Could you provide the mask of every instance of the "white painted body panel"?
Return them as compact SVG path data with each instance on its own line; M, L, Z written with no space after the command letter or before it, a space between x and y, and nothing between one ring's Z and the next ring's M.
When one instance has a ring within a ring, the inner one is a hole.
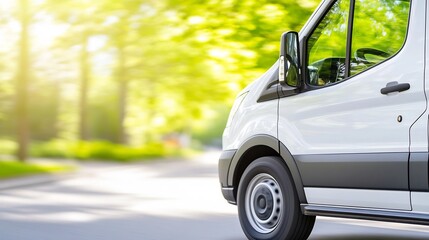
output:
M320 188L304 188L308 203L310 204L335 206L356 207L397 210L411 210L410 199L410 191L396 191L374 190L362 189Z
M410 130L410 152L428 152L428 119L427 108L424 113L421 116L412 126ZM429 92L429 89L425 90Z
M262 103L257 103L258 98L269 78L276 70L278 66L276 62L263 76L253 82L237 95L238 97L245 92L250 92L246 97L235 113L231 112L233 120L231 122L224 130L222 138L222 149L224 150L237 149L249 138L255 135L260 134L269 135L277 138L278 101L270 101ZM331 1L322 1L317 9L310 18L302 30L305 31L306 27L312 24L317 19L317 15L321 14L320 9L325 7L330 4Z
M237 110L230 125L224 130L223 137L223 150L237 149L248 139L253 136L260 134L269 135L277 138L277 128L278 100L269 101L260 103L257 103L258 98L266 85L269 79L276 70L274 66L258 79L246 88L243 92L250 91Z
M288 148L292 155L346 153L406 152L409 150L409 133L410 127L426 109L426 101L424 93L424 58L425 36L425 25L421 23L425 18L425 1L413 1L407 40L402 50L394 57L341 83L331 86L280 99L279 112L279 140ZM388 83L394 81L401 83L408 83L412 86L408 91L383 95L379 91ZM400 124L397 120L398 115L403 115L403 120Z
M412 211L416 213L429 214L429 192L419 192L397 191L376 190L364 189L314 188L304 188L308 203L310 204L335 206L365 208L396 210ZM412 200L412 207L410 204L410 197Z
M412 210L413 212L424 213L429 214L429 192L411 192L412 206Z
M412 127L410 131L410 152L429 152L428 145L429 147L428 138L428 117L427 104L426 106L426 111ZM416 212L429 214L429 192L411 192L411 198L412 208L413 212ZM425 86L426 92L429 92L429 73L427 70L425 73ZM426 49L426 69L429 69L429 63L428 59L429 55L429 50L427 46ZM429 43L429 35L427 29L426 32L426 47ZM429 13L429 4L426 4L426 12ZM426 22L429 22L429 15L426 13Z
M402 50L393 58L338 84L288 97L261 103L256 102L270 77L276 69L276 64L261 77L246 88L243 92L249 92L236 112L230 125L223 132L223 150L238 149L247 139L259 134L269 135L279 139L293 155L322 154L361 153L428 152L428 125L427 102L425 91L429 91L429 71L425 71L425 67L429 70L429 61L425 60L425 50L428 57L429 51L425 44L429 44L429 39L426 35L426 1L413 0L406 42ZM311 188L306 187L305 192L309 204L381 209L402 210L429 214L429 192L392 191L363 189ZM325 9L333 1L323 1L299 34L301 39L307 35ZM408 91L383 95L379 92L388 82L410 83L411 87ZM396 120L400 114L403 118L402 123Z
M427 105L427 101L426 101L426 106L425 111L421 116L412 126L410 130L410 152L428 152L428 128ZM424 83L425 93L429 92L429 72L425 70L425 78ZM425 69L428 69L429 65L427 60L429 51L427 47L421 49L423 53L425 48L426 54ZM426 35L420 34L425 37L426 46L428 46L429 41L427 29L425 30ZM423 4L421 7L426 9L426 14L428 11L429 6L426 2L426 8ZM428 13L426 15L426 23L429 19ZM420 3L412 3L415 4L421 4L426 1L420 1ZM427 95L426 93L426 99L427 100Z

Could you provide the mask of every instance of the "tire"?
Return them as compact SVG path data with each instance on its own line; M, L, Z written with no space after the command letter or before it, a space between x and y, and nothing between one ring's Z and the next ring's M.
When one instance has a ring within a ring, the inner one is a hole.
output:
M242 229L248 238L254 240L270 239L281 240L304 240L308 238L314 225L315 220L315 216L306 216L301 213L300 204L293 181L288 169L281 158L277 157L261 157L252 162L246 169L240 180L238 190L238 199L237 203L240 222Z

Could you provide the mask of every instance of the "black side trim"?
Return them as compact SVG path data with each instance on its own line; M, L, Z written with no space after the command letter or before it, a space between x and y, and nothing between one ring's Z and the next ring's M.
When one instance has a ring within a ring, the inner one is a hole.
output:
M241 158L247 151L253 147L258 146L266 146L273 149L274 150L278 153L279 152L278 145L278 140L275 138L269 135L264 135L260 134L262 135L256 135L250 138L241 145L234 156L234 157L231 163L230 168L228 175L228 186L233 186L234 182L234 176L237 169L236 169L239 162Z
M398 190L409 190L408 181L408 152L402 153L378 153L358 154L354 153L350 154L326 154L298 155L294 157L301 173L303 184L306 187L350 188L369 189Z
M221 190L224 197L229 203L236 205L236 200L234 194L234 188L230 187L232 188L225 188L223 186Z
M307 203L306 197L305 195L304 188L301 175L296 162L295 160L289 151L283 143L279 142L280 155L283 158L287 165L289 169L295 184L295 189L296 187L298 198L299 196L300 203Z
M269 135L256 135L247 140L237 151L234 156L229 168L227 186L231 186L234 187L234 197L238 182L238 176L240 173L240 164L247 159L242 159L242 157L246 158L246 155L250 149L257 147L267 147L273 150L273 153L277 153L284 159L285 163L289 170L292 176L300 202L303 203L307 203L303 186L300 173L297 166L295 160L287 148L280 142L276 138ZM253 154L251 157L255 159L264 156L269 156L262 152L258 152L257 154Z
M282 98L296 95L300 93L298 88L290 87L280 86L279 89L279 93L278 91L279 98Z
M353 26L354 16L355 4L355 0L351 0L350 2L349 17L348 21L347 38L346 50L345 69L345 78L348 78L350 75L350 68L352 45Z
M413 191L427 191L429 190L428 175L428 153L426 152L423 152L419 153L411 153L410 156L410 190Z
M222 152L220 157L219 160L218 167L219 179L222 187L227 187L227 183L228 175L229 168L233 158L237 150L228 150Z
M258 103L273 100L278 99L278 85L275 85L263 90L257 101Z
M317 205L312 205L302 204L301 209L304 215L315 216L339 217L344 218L362 219L367 220L384 221L401 223L405 223L425 225L429 225L429 214L425 214L402 211L391 211L371 209L353 208L334 207Z
M279 72L278 67L277 68L273 73L264 88L259 97L257 101L258 103L273 100L278 99L279 95L278 96L279 80ZM278 64L274 64L276 65L278 66Z
M276 69L268 82L261 93L257 101L259 103L273 100L285 97L292 96L299 94L300 92L299 88L294 87L282 86L280 85L279 80L279 73L278 66L279 62L275 63Z

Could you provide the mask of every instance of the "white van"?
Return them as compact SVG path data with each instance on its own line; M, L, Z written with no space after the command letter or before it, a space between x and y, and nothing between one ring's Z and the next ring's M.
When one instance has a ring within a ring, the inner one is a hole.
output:
M325 0L320 5L299 34L295 32L286 32L281 39L280 59L266 73L243 90L237 97L223 135L223 152L219 161L219 176L223 195L230 203L237 204L241 225L248 239L307 239L313 227L316 216L332 216L429 225L428 129L429 57L429 3L424 0Z

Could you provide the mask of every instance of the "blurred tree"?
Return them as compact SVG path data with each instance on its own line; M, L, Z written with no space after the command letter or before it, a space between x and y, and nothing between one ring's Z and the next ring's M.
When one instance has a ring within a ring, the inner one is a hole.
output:
M16 94L17 128L17 144L18 142L17 156L18 160L25 161L27 158L29 134L28 113L28 95L29 73L30 69L29 50L29 27L30 21L29 8L29 4L28 0L19 0L19 17L21 28L19 50L20 54L19 55L18 71L17 75Z
M220 134L227 115L224 105L230 105L238 91L261 74L277 60L280 34L287 30L299 30L317 4L315 0L262 0L230 1L216 0L101 0L97 1L77 0L44 0L31 2L35 5L41 4L40 8L32 10L34 30L32 37L34 67L32 72L35 76L29 91L36 101L30 103L32 139L44 141L58 136L70 139L94 140L98 139L124 143L139 144L162 140L165 135L188 134L196 129L200 138L207 142L213 137ZM6 119L8 108L5 101L0 108L1 130L26 119ZM52 35L57 40L50 48L40 47L40 36L50 31L59 33ZM11 94L7 87L0 86L0 92L5 93L2 99ZM20 68L23 74L28 74L29 66ZM26 82L20 89L29 87ZM13 69L6 63L4 68ZM47 26L51 28L42 32Z
M135 30L143 21L144 14L139 13L141 1L131 0L122 0L120 1L106 1L102 2L101 7L105 15L105 33L108 37L110 46L116 54L116 65L113 78L114 78L117 84L117 94L118 98L117 109L117 114L118 114L116 127L117 131L115 139L115 142L123 144L127 144L127 135L125 125L127 114L129 83L132 78L131 72L141 66L140 62L144 61L144 57L140 55L137 59L136 53L141 52L139 42L139 38L144 37L135 33L139 30ZM133 26L136 22L138 26ZM148 4L152 1L146 1ZM130 52L131 49L135 52Z
M315 0L297 1L264 0L260 1L252 0L243 1L237 0L226 1L216 0L205 1L191 0L166 0L167 8L163 15L158 15L167 21L162 27L163 33L157 42L151 45L154 52L147 55L152 56L159 54L164 60L158 65L163 67L162 73L154 78L166 85L165 92L169 92L167 98L176 100L174 107L166 107L171 111L164 113L160 119L165 119L166 124L159 126L166 131L181 131L188 128L192 128L195 120L203 118L207 120L207 130L211 124L210 118L205 115L207 109L213 109L216 103L231 104L236 94L244 87L260 75L277 60L279 47L279 39L282 32L289 30L299 30L308 18L319 1ZM157 44L164 47L157 48Z
M88 110L87 112L88 104L88 97L89 81L89 77L90 67L88 58L88 43L89 37L85 31L81 36L81 40L80 44L81 48L79 63L80 62L80 74L81 79L80 83L79 112L79 138L82 140L89 140L88 117Z
M17 57L18 53L19 45L18 41L20 36L18 32L11 31L11 29L6 27L12 19L16 19L17 12L15 11L17 3L15 3L8 6L4 5L0 5L0 36L2 43L0 46L0 117L0 136L5 135L8 137L17 137L17 127L9 119L15 119L17 115L15 108L17 104L17 98L15 94L17 87L17 73L16 67L18 63Z
M79 127L78 125L79 139L84 140L90 140L90 132L88 120L89 117L88 104L90 84L91 66L89 47L89 43L91 38L99 33L99 24L103 19L99 11L97 4L83 0L67 0L59 2L52 0L47 0L44 5L44 9L54 16L55 16L57 20L68 25L69 27L67 33L62 36L59 40L60 46L66 48L70 48L78 46L80 50L78 59L80 76L79 93Z
M211 60L213 64L228 76L228 80L238 84L237 88L242 88L277 60L279 41L282 32L289 30L299 30L311 14L319 0L292 1L274 0L249 0L245 1L237 0L226 1L218 0L203 1L193 0L169 0L170 5L176 11L181 21L177 21L177 27L182 29L182 36L193 41L195 45L195 49Z

